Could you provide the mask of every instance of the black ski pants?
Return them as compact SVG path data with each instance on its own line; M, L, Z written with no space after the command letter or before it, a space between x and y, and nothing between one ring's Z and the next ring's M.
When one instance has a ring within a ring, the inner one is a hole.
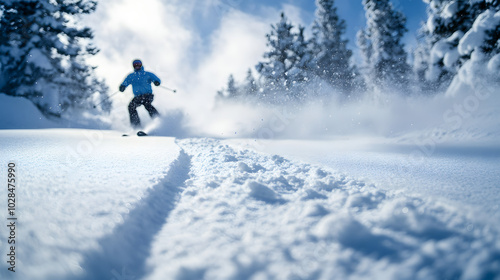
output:
M136 109L140 106L143 105L148 112L151 117L153 118L159 115L158 111L152 105L153 100L154 98L153 94L142 94L144 95L135 96L129 104L128 107L130 117L130 121L133 127L140 127L141 123Z

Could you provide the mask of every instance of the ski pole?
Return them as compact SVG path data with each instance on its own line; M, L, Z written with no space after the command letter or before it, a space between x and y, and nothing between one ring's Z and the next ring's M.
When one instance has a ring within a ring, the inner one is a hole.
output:
M97 108L96 107L104 102L110 98L118 93L120 91L117 91L107 97L97 104L93 106L93 108Z
M174 93L176 93L176 90L175 89L171 89L167 87L161 85L158 87L160 87L173 92Z

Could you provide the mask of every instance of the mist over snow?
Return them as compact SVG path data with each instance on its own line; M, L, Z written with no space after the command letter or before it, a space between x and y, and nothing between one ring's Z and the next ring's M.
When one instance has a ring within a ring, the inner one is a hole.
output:
M402 96L398 94L364 94L353 100L347 100L311 101L304 104L296 104L279 106L250 108L240 104L225 104L215 109L209 122L204 128L200 127L198 131L203 131L209 135L217 135L227 137L246 137L268 139L278 138L291 139L325 139L347 135L368 135L392 138L398 138L403 136L424 138L429 136L433 133L440 133L443 141L493 141L500 136L500 128L498 122L500 112L497 105L500 97L490 87L489 92L480 93L458 94L454 96L434 95L417 95L412 97Z
M131 72L131 61L136 58L142 58L146 70L156 73L167 87L178 90L176 94L162 88L155 88L155 105L163 117L153 124L142 107L138 109L142 120L159 135L238 137L306 138L325 137L346 134L372 134L382 136L396 136L417 130L425 134L437 128L447 133L463 128L474 118L485 116L490 120L495 118L496 110L491 106L494 96L473 100L468 95L474 96L473 90L457 82L454 88L466 88L459 96L443 97L441 92L407 98L398 93L375 92L358 92L347 101L340 98L341 94L333 94L333 98L324 100L306 100L305 104L288 106L268 107L264 105L247 107L229 103L222 106L215 101L216 92L226 84L229 73L234 73L237 80L242 80L247 70L254 67L266 50L265 35L271 23L276 22L279 10L269 7L257 15L245 13L230 3L215 1L207 1L202 4L191 1L171 1L167 3L153 0L143 1L108 1L100 3L96 13L90 16L88 21L95 30L95 41L102 51L91 59L92 64L98 65L97 70L106 80L113 93L126 75ZM131 89L112 97L113 111L102 121L113 128L124 131L128 130L128 114L126 106L131 98ZM281 7L296 25L306 25L301 18L301 10L297 7L286 4ZM475 137L480 134L497 133L489 122L476 120ZM471 112L459 110L455 106L466 106ZM274 124L277 117L284 125ZM204 24L210 26L202 30Z
M301 104L270 106L263 105L251 107L244 104L228 103L221 106L216 104L202 110L192 111L185 107L172 108L160 110L162 117L151 121L145 110L138 111L146 126L145 130L152 131L157 135L185 137L192 136L235 138L280 139L330 139L350 135L383 137L409 143L435 137L438 143L479 142L495 143L500 137L500 110L497 105L500 101L500 97L494 93L494 89L490 88L486 91L480 93L468 92L448 96L444 94L430 95L402 96L398 94L363 94L350 100L335 99L324 101L312 101ZM128 114L124 107L120 114L115 111L116 115L114 127L127 131ZM157 98L161 100L158 93Z

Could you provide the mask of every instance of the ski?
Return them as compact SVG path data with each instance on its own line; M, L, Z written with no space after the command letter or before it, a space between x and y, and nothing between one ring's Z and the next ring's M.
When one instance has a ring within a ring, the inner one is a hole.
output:
M144 136L148 136L148 134L143 131L139 131L135 134L140 137ZM122 137L127 137L131 135L128 134L122 134Z

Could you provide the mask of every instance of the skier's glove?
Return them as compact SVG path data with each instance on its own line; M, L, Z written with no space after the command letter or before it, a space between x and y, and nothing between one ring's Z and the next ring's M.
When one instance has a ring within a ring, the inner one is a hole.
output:
M123 85L120 85L119 90L121 92L122 92L127 88Z
M157 86L161 85L160 84L160 82L156 81L154 81L154 85Z

